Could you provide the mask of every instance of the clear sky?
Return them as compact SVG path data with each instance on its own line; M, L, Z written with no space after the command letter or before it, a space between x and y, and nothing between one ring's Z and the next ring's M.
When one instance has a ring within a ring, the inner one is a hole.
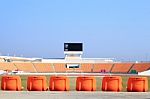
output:
M150 60L150 0L1 0L0 3L0 55L12 55L28 57L38 57L51 58L64 57L63 50L63 42L84 42L84 57L92 57L96 58L105 57L116 58L122 60Z

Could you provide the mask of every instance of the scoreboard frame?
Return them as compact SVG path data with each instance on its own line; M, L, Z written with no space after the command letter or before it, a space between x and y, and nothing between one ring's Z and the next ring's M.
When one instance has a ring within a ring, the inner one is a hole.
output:
M76 52L82 52L83 50L83 43L64 43L64 51L67 52L73 52L71 51Z

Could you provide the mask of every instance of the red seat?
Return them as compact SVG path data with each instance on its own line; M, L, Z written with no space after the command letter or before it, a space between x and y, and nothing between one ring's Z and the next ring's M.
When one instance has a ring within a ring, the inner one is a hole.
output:
M51 78L50 76L50 80L49 89L52 91L68 91L70 88L69 78L68 78L64 76L52 76Z
M148 81L147 77L130 77L128 80L127 91L132 92L144 92L148 91Z
M102 84L102 91L121 91L122 89L122 78L119 76L105 76L107 77L103 77Z
M96 89L96 81L95 77L77 77L76 84L76 90L79 91L95 91Z
M21 80L20 76L4 76L2 77L1 88L3 90L16 91L21 91L22 89Z
M29 76L27 82L27 87L28 91L44 91L48 90L46 79L46 77L44 76Z

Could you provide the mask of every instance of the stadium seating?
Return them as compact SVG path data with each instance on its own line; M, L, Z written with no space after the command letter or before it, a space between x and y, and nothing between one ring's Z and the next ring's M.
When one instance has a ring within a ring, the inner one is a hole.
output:
M118 92L122 90L122 78L119 76L105 76L104 78L103 76L102 85L102 91L114 91Z
M96 89L96 81L95 77L89 77L83 76L85 77L77 77L76 84L76 90L79 91L95 91Z
M46 77L44 76L29 76L27 82L27 87L28 91L44 91L48 90L46 79Z
M64 76L54 76L50 77L49 85L49 89L52 91L69 91L70 87L69 78L68 78Z
M14 63L14 64L18 70L21 70L25 72L36 72L36 70L33 64L31 63Z
M55 70L53 71L58 72L66 72L67 69L65 65L67 64L64 63L57 63L53 64Z
M33 63L34 66L37 72L41 73L46 72L54 72L54 69L50 63Z
M127 91L132 92L144 92L148 91L148 81L147 77L130 77L128 80Z
M142 72L150 69L150 63L135 63L131 69L132 70L136 70L138 72Z
M83 72L83 69L82 71L81 67L77 68L74 68L73 71L79 73Z
M89 63L82 63L81 65L80 63L80 68L82 71L83 72L92 72L93 64Z
M68 63L39 63L23 62L14 62L16 63L10 62L0 62L0 70L9 70L7 71L20 70L25 72L29 72L48 73L54 72L58 73L73 72L79 72L90 73L94 72L92 73L101 73L99 72L103 73L107 72L114 73L129 73L134 70L138 72L142 72L150 69L150 63L92 63L94 64L90 63L81 63L79 67L80 68L66 68L66 64Z
M2 76L1 84L1 88L2 90L15 91L21 91L22 89L21 79L20 76Z
M101 70L105 70L106 72L110 72L111 69L113 64L111 63L96 63L95 65L94 63L93 72L101 72Z
M4 62L0 62L0 70L12 70L10 71L15 70L17 69L14 65L13 63Z
M128 73L131 68L133 65L133 63L115 63L111 71L113 73Z

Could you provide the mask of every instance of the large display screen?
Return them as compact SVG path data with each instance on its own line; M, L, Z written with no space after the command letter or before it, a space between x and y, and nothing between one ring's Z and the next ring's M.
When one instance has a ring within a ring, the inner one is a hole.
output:
M80 43L64 43L64 51L83 51L82 45L84 44Z

